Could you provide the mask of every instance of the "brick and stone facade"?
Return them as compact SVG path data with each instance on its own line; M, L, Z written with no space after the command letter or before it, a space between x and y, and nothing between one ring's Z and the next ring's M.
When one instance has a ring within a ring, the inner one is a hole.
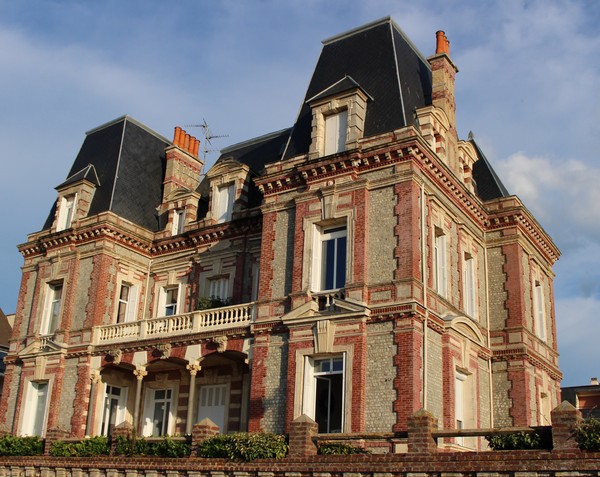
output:
M389 18L326 41L295 127L227 148L205 176L196 139L177 127L172 142L127 117L90 131L44 228L19 247L25 261L0 410L0 423L19 435L59 428L74 437L109 433L124 422L143 435L192 433L193 425L207 417L224 432L247 430L290 432L290 424L304 414L318 422L318 432L392 432L409 430L409 417L423 407L436 417L439 428L545 425L559 400L559 380L551 269L560 252L518 198L508 194L473 139L459 140L455 132L454 67L442 33L435 56L424 59ZM401 108L382 109L388 89L401 83L395 78L373 82L355 62L375 60L371 48L404 53L407 81L415 81ZM446 445L478 448L479 441L447 439ZM120 142L120 160L113 163L111 144ZM410 62L418 64L424 76L410 77ZM337 150L329 150L331 137L338 141Z

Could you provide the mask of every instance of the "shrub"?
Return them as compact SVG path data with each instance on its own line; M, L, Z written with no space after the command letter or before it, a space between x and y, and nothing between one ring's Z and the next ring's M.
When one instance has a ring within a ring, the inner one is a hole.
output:
M284 436L260 432L258 433L245 433L223 434L212 437L207 439L200 444L198 450L198 456L208 458L227 458L233 460L238 460L249 461L257 459L278 458L282 458L286 456L288 448Z
M362 454L366 454L370 453L365 449L354 445L344 443L330 442L322 442L317 445L318 454L327 455L341 455Z
M175 440L168 436L164 436L163 441L155 442L148 441L143 438L128 439L119 435L116 439L115 452L117 455L132 456L136 455L147 456L154 456L172 458L188 457L191 453L191 445L189 441Z
M575 439L581 450L596 452L600 452L600 420L593 418L587 418L575 427L574 434Z
M517 450L540 449L544 448L542 437L536 432L529 433L521 432L501 435L496 435L486 436L486 440L488 441L489 445L492 450Z
M41 455L44 451L44 444L43 440L36 436L28 437L21 437L6 435L0 439L0 456L24 456Z
M51 456L58 457L91 457L101 455L109 455L110 449L107 438L102 436L92 438L79 441L57 441L52 444L49 452Z
M224 299L214 296L209 297L200 297L198 300L196 310L203 310L228 306L232 304L232 300L231 297Z

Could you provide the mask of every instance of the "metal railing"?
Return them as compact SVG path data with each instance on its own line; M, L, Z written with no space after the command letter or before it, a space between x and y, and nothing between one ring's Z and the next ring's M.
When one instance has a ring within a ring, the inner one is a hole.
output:
M93 341L95 345L107 344L145 339L187 334L206 331L221 330L248 325L252 322L255 308L254 303L242 304L204 310L200 310L184 314L160 317L144 320L95 327Z

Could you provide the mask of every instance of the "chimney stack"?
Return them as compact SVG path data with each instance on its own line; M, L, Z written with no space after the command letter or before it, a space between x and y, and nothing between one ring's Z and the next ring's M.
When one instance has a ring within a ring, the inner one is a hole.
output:
M597 377L592 377L590 381L590 385L600 385L599 381Z
M432 104L444 111L449 121L450 131L451 135L457 140L456 125L456 108L454 92L455 86L455 76L458 71L458 69L452 61L450 57L450 43L443 31L436 31L436 54L428 58L432 72Z

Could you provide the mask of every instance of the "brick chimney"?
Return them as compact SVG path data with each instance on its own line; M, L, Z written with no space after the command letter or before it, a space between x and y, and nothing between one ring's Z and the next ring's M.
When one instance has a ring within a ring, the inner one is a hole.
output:
M198 156L200 141L177 125L174 129L172 145L168 146L165 151L166 159L165 175L163 183L163 198L159 214L169 212L168 223L170 224L175 220L173 211L185 211L184 222L188 223L195 218L199 196L196 190L198 188L204 163Z
M433 105L442 109L447 116L450 124L450 133L457 140L456 123L456 107L454 91L455 87L455 75L459 70L450 58L450 43L443 31L436 31L436 54L428 58L432 71L432 101Z

